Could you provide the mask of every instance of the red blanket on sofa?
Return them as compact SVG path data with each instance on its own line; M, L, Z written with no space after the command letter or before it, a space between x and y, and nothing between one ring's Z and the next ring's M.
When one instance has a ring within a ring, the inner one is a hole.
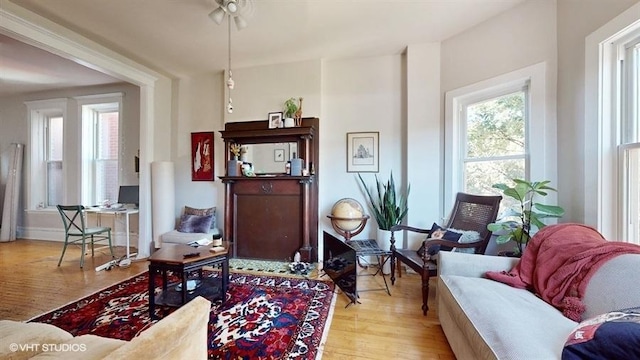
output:
M585 309L582 300L589 280L596 271L607 261L618 255L629 253L635 253L640 254L640 246L628 243L608 241L595 229L585 225L568 223L546 226L534 235L527 246L522 257L516 266L508 272L491 271L486 273L486 277L519 288L527 289L534 292L545 301L562 311L565 316L575 321L581 321L581 316Z

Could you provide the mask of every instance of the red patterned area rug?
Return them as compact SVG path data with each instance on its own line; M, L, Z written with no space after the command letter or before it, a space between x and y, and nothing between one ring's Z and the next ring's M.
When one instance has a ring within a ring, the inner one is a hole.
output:
M210 314L208 343L210 359L317 359L321 357L324 340L329 327L335 301L334 283L325 281L284 277L231 273L229 286L224 305L219 301L214 302ZM92 334L105 337L129 340L156 322L150 320L148 305L148 271L29 321L53 324L75 335ZM166 316L173 308L158 307L158 314ZM220 272L205 272L206 276L217 277ZM156 292L161 289L158 281Z

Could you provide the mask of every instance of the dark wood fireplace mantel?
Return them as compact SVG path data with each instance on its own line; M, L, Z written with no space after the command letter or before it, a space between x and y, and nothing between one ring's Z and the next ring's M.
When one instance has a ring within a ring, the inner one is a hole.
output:
M318 125L318 118L304 118L301 127L274 129L269 129L267 121L227 123L221 132L226 148L227 160L231 160L229 148L234 143L242 145L254 144L295 142L301 158L305 160L304 167L306 176L291 176L284 173L271 173L252 177L242 176L221 176L220 178L225 185L225 209L224 230L225 238L231 242L232 257L291 261L296 251L300 251L303 261L314 262L318 260L317 246L318 212L318 141L317 137Z

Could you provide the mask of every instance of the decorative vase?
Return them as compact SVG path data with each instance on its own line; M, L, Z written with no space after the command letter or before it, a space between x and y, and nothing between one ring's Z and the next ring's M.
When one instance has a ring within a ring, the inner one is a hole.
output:
M294 127L295 125L295 120L292 118L285 118L284 121L284 127L287 128Z
M233 159L228 161L227 166L227 176L241 176L241 164L243 164L236 159Z

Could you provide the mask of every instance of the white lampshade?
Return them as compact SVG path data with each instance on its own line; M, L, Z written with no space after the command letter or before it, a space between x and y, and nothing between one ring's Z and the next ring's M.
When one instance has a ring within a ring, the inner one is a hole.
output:
M229 14L233 14L237 12L238 8L238 6L234 0L228 0L230 1L226 4L226 8L229 13Z
M240 30L245 29L243 28L247 27L247 22L239 15L234 17L235 24L237 29Z
M216 23L216 24L220 25L224 19L225 15L225 11L220 7L214 10L208 15L210 19Z

